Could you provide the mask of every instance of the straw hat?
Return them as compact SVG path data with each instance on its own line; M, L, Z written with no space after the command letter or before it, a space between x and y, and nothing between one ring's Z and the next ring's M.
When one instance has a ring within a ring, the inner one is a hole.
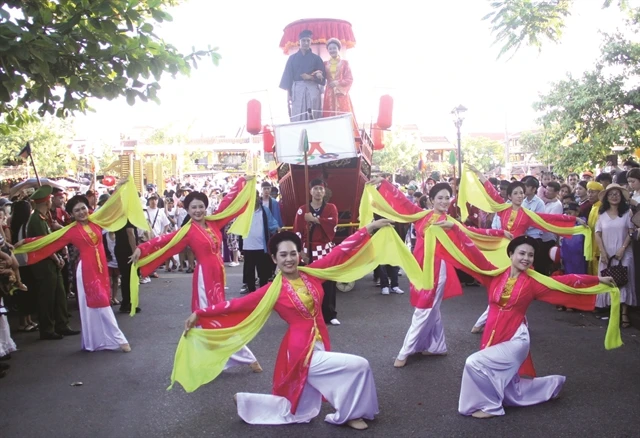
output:
M599 200L602 201L607 195L611 190L616 189L620 190L620 191L626 200L629 200L630 196L628 190L618 184L614 183L610 184L609 184L605 190L601 191L598 195Z

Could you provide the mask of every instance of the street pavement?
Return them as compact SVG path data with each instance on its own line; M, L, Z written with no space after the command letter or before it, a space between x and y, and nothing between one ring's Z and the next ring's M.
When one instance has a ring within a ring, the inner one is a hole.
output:
M624 346L614 351L604 350L604 324L589 314L558 312L553 305L534 303L528 313L532 342L532 354L539 376L555 373L569 377L559 400L524 408L507 408L505 416L482 421L457 414L461 375L466 357L479 348L480 336L469 333L474 322L486 306L486 291L480 287L467 287L463 296L445 301L442 306L449 356L441 357L412 356L402 370L392 366L411 319L407 279L401 278L400 285L407 293L382 297L369 276L357 282L352 292L338 293L339 327L329 327L333 350L363 356L370 361L377 387L380 413L365 433L324 423L323 418L332 408L325 402L321 414L309 424L281 426L253 426L244 423L236 414L232 396L236 392L269 393L277 350L287 325L274 313L250 347L261 363L265 373L253 374L247 366L226 371L213 382L188 395L179 385L167 392L174 354L186 317L190 314L191 275L159 273L163 277L141 287L141 313L134 318L116 313L121 328L132 346L133 352L81 352L79 336L57 341L39 341L37 334L14 333L20 351L14 353L8 375L0 381L0 436L4 438L123 437L348 437L353 436L390 437L640 437L640 332L632 328L623 331ZM227 269L228 298L239 297L242 266ZM79 313L73 310L72 327L79 327ZM74 382L82 382L83 386L70 386Z

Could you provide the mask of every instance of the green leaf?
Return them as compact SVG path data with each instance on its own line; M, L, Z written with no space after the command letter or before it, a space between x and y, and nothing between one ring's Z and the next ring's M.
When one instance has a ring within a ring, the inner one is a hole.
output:
M1 85L0 86L0 101L3 102L8 102L12 100L11 97L11 95L4 84L3 84Z
M154 20L155 20L158 22L162 22L164 21L164 17L162 13L160 11L153 9L151 10L151 14Z
M47 25L51 23L53 18L53 14L51 10L46 7L42 7L44 8L40 9L40 13L43 24Z
M133 90L128 89L127 91L126 89L126 100L129 105L132 106L135 104L135 100L136 92Z
M140 69L138 63L134 61L130 61L130 62L126 69L127 75L129 78L133 79L137 79L140 73Z
M150 33L153 31L154 27L149 23L144 23L141 27L141 29L143 32Z
M128 31L131 32L133 31L134 27L132 20L127 16L125 16L125 20L127 28Z

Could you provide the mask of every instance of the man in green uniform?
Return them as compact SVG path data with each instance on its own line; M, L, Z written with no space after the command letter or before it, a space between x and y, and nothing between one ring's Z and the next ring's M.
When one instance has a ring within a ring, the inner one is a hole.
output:
M61 269L64 265L63 259L56 253L47 258L33 265L30 271L32 275L38 299L38 306L40 338L44 340L54 340L61 339L65 336L78 335L80 331L73 330L69 327L67 301L62 278ZM30 199L35 203L35 208L27 224L27 237L32 238L47 235L51 233L47 220L47 215L52 205L51 195L52 191L52 186L43 186L34 192Z

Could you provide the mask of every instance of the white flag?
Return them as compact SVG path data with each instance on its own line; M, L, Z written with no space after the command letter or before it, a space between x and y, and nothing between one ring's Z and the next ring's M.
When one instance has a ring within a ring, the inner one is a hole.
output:
M275 134L276 155L278 163L304 164L304 153L300 146L300 136L303 129L307 130L309 149L307 161L310 166L338 160L358 157L355 143L352 118L351 114L337 116L274 126Z

